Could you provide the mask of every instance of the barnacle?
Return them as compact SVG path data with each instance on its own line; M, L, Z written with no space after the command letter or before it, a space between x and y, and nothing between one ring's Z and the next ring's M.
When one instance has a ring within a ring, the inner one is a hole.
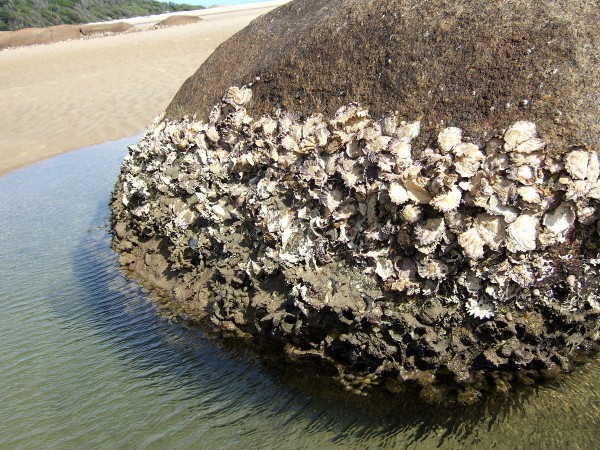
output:
M489 302L484 300L470 298L467 302L466 307L467 313L475 318L482 319L491 319L494 315L494 308L493 304Z

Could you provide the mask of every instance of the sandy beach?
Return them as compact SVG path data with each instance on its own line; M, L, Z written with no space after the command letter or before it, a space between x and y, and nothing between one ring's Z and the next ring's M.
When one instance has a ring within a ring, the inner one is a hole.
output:
M154 117L163 111L186 78L190 76L217 46L257 17L287 1L268 2L215 8L183 14L200 16L205 20L196 24L152 30L146 30L167 15L145 17L126 20L144 31L91 39L5 50L0 53L0 175L43 159L78 148L141 133Z

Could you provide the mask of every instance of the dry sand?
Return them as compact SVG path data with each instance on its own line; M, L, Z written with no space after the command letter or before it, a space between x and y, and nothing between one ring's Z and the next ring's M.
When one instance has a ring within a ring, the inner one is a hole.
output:
M0 175L42 159L83 147L141 133L154 117L164 110L185 79L191 75L216 47L255 18L287 1L269 2L217 8L194 13L206 20L196 24L110 36L96 39L72 41L40 46L11 49L0 52ZM162 15L126 20L145 30L166 16Z

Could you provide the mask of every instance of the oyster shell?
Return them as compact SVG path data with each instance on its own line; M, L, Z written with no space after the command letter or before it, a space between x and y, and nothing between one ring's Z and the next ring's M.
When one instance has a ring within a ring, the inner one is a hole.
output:
M446 228L444 218L436 218L432 219L428 219L415 227L415 237L421 246L427 246L439 242L443 236Z
M470 178L476 174L482 162L485 158L484 154L479 149L479 147L471 143L459 143L452 147L452 151L455 156L455 169L457 173L466 178Z
M246 104L251 101L252 95L252 91L250 88L244 87L239 88L234 86L229 88L223 98L223 101L228 104L237 108L242 106Z
M504 243L506 236L505 227L506 229L506 223L503 217L486 214L480 214L475 218L474 225L479 235L485 244L493 251L498 251Z
M508 151L516 150L519 145L525 143L531 139L536 138L537 134L536 126L534 123L526 121L518 121L509 127L503 136L505 143L505 149Z
M380 124L382 133L387 136L393 137L396 131L397 127L397 118L393 115L388 115L381 119Z
M532 251L536 249L537 231L537 227L539 223L539 219L527 214L522 214L515 221L508 225L507 230L507 238L506 245L509 251L515 253Z
M404 181L404 185L409 197L409 199L417 203L423 204L427 204L431 202L432 198L431 196L424 186L427 182L423 179L409 179Z
M393 262L388 259L379 259L376 264L375 272L384 282L390 278L395 277L396 273Z
M322 193L321 197L321 201L324 207L324 216L328 217L339 207L342 202L344 196L343 192L339 189L325 189Z
M538 205L542 202L542 195L538 189L533 186L521 186L517 189L517 193L521 198L523 202Z
M396 139L392 139L388 145L387 151L394 156L396 164L398 167L402 168L410 166L412 163L412 158L411 154L412 148L410 143L400 140Z
M567 154L565 161L565 168L573 178L580 180L585 180L587 177L588 169L588 165L590 160L590 156L588 152L583 150L576 150Z
M455 146L459 145L462 141L462 129L455 127L448 127L438 134L437 140L440 149L442 153L449 153Z
M388 189L390 199L393 203L397 205L401 205L408 202L410 198L408 192L402 184L398 182L391 182Z
M440 280L446 278L449 271L448 265L442 261L428 257L419 262L417 266L418 268L418 273L422 278L432 280Z
M431 200L430 204L437 210L441 212L447 212L456 210L459 206L462 198L462 192L458 186L452 185L450 189L446 192L438 195Z
M562 203L553 211L545 214L542 223L549 231L559 238L559 242L563 242L567 233L574 225L576 216L573 207L568 203Z
M462 233L458 236L458 242L462 249L464 254L469 258L473 260L477 260L483 258L484 254L484 241L476 228L471 228L466 231Z
M402 218L408 223L413 224L417 223L421 220L423 215L422 208L418 206L413 204L409 204L402 209Z
M395 137L401 142L410 143L414 139L420 134L421 126L421 121L407 122L403 121L397 128L395 133Z

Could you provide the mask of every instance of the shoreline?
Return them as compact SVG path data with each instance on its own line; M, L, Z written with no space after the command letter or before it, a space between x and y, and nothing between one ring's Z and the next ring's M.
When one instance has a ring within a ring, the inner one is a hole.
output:
M0 176L44 159L81 148L142 133L152 120L164 110L186 78L191 76L216 47L243 28L252 20L287 1L274 1L199 10L204 19L201 23L138 32L117 34L93 39L84 39L10 49L0 52L0 107L5 113L0 116ZM157 22L170 15L182 15L172 14L127 19L128 23L147 22L149 17Z

